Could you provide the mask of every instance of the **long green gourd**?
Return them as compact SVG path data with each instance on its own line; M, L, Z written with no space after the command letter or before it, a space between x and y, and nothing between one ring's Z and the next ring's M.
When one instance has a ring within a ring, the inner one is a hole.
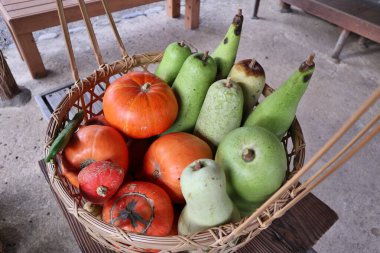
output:
M164 81L171 86L179 72L183 64L187 58L191 55L191 51L190 47L183 42L177 43L179 42L175 42L168 45L164 52L163 58L162 59L155 72L156 75Z
M192 132L196 123L199 114L208 89L215 79L217 69L216 64L212 57L208 56L208 52L200 53L194 54L187 58L174 82L172 87L177 99L179 107L179 111L176 120L170 128L162 134L167 134L173 132Z
M298 70L293 73L287 81L283 83L280 87L269 96L265 98L263 102L258 105L248 117L243 126L259 126L265 128L275 134L279 138L283 137L290 127L295 117L298 105L308 86L310 80L315 69L314 59L315 55L311 54L306 61L302 63Z
M238 49L243 22L243 17L241 8L240 10L239 8L238 13L234 18L233 21L228 30L224 38L220 43L211 56L215 59L218 68L217 79L223 79L227 77L235 61Z
M59 152L64 149L69 142L76 129L78 128L84 117L84 113L81 109L74 117L59 134L53 142L49 150L49 152L46 158L45 159L46 162L50 162L51 159Z

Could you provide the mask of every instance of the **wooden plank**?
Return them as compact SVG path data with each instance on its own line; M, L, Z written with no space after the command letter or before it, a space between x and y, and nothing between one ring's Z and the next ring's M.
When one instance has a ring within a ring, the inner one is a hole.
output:
M195 29L199 27L199 23L200 7L200 0L186 0L185 17L185 25L186 29Z
M166 11L168 16L172 18L176 18L180 16L180 0L166 0Z
M261 232L258 236L254 238L245 246L237 251L239 253L285 253L314 252L311 247L335 222L338 218L335 212L320 200L312 194L308 195L288 211L285 215L274 221L272 225ZM107 250L103 247L91 239L83 226L70 214L67 211L60 200L51 188L55 198L58 202L59 206L68 222L75 238L79 246L83 253L111 253L112 251ZM39 165L47 181L48 181L45 161L41 160Z
M41 8L41 12L43 12L45 7L43 6L48 5L52 5L56 6L56 2L51 0L29 0L31 1L17 3L7 4L9 5L4 5L5 9L9 12L16 11L24 11L27 15L30 13L34 14L32 6L33 7ZM73 6L77 5L79 1L75 0L64 0L63 3L64 7ZM85 0L86 3L99 1L97 0ZM47 9L51 9L51 7L47 7ZM39 11L35 12L38 13L38 12Z
M46 12L41 15L41 9L39 14L28 16L18 13L22 16L11 16L9 23L15 28L14 31L20 34L39 30L59 25L59 21L58 16L55 4L50 5L51 10L45 9ZM123 9L133 8L134 7L159 1L159 0L113 0L108 2L111 12L119 11ZM65 8L65 13L67 22L77 21L82 19L81 13L79 7L77 6L73 6ZM105 14L102 4L98 1L87 4L88 11L90 17L97 16ZM36 8L35 11L39 11ZM12 11L12 15L14 14Z
M350 31L380 43L380 5L369 1L362 1L366 4L365 13L366 15L355 16L354 14L358 15L355 10L356 6L360 6L361 9L365 5L355 5L347 7L343 11L337 8L343 8L347 2L358 4L360 4L361 0L348 1L340 0L330 0L332 1L324 0L284 0L282 1L300 8L309 13ZM352 13L346 12L348 7Z

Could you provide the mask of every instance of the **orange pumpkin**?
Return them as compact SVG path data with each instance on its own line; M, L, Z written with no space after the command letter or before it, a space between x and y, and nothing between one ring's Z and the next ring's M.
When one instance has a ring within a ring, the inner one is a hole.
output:
M179 132L165 135L156 140L149 148L144 158L143 167L143 178L161 186L169 195L174 203L185 203L180 186L180 176L185 167L195 160L203 158L213 159L212 151L208 144L201 139L188 133Z
M104 204L102 214L102 220L130 232L154 236L165 236L169 234L172 228L174 216L174 212L172 204L168 195L163 189L156 185L148 182L134 181L122 186L116 194Z
M178 112L178 105L174 93L168 85L156 76L148 72L130 72L116 80L107 88L103 100L104 114L107 121L112 126L118 129L129 137L140 139L149 137L160 134L169 128L175 120Z
M121 134L115 129L109 126L95 125L91 125L80 128L72 137L70 141L63 151L63 155L70 166L74 168L79 172L80 168L83 167L85 162L89 160L96 161L109 161L117 164L123 168L127 173L128 163L128 151L127 146Z

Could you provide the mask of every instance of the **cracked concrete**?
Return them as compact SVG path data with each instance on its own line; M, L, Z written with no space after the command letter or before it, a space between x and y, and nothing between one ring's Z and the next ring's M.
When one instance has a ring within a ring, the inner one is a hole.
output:
M259 20L249 19L253 6L253 1L222 1L208 0L201 3L201 24L197 31L184 30L183 15L178 20L166 17L162 2L116 13L117 25L129 54L159 51L172 41L187 40L200 50L212 50L223 37L237 9L242 7L245 17L241 42L237 59L256 58L265 69L268 83L277 88L305 58L311 51L316 52L316 71L298 110L297 116L302 126L307 145L307 160L323 145L362 102L379 86L380 74L380 45L373 43L364 50L357 45L358 36L351 36L341 55L342 61L339 65L332 62L329 57L341 29L296 9L293 13L279 14L277 1L263 1L260 7ZM18 108L0 108L0 238L8 252L80 252L78 247L37 165L37 161L43 157L44 140L47 123L35 101L31 100L26 106ZM338 213L340 219L318 242L314 248L319 252L380 252L380 182L379 169L380 137L378 136L344 166L313 191L316 195ZM72 81L62 33L55 27L34 34L44 62L50 74L45 78L36 81L31 78L15 47L2 44L9 65L18 84L31 90L33 96ZM85 30L81 21L70 25L74 49L81 76L85 76L92 72L96 65ZM105 61L109 62L119 58L118 50L110 29L105 22L105 16L93 19ZM373 116L380 111L378 106L369 112L339 144L346 142ZM334 148L327 156L317 164L316 169L329 159L338 148ZM0 35L8 33L0 28Z

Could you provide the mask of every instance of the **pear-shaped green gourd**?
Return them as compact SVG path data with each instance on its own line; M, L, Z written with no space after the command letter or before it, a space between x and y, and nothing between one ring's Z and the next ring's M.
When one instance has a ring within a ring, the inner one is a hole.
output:
M243 22L243 17L241 8L240 10L239 8L238 13L234 18L233 21L228 30L224 38L220 43L211 56L215 59L218 69L217 79L223 79L227 77L235 61L238 49Z
M261 203L273 194L281 185L285 177L287 168L287 160L285 150L282 144L274 134L263 128L255 126L256 127L240 127L230 132L222 141L218 147L215 158L216 163L224 170L227 182L227 191L231 199L239 209L243 215L249 214L249 212L253 211L258 207L258 203Z
M191 54L191 49L183 42L177 43L179 42L175 42L168 45L164 52L163 58L162 59L155 72L156 75L164 81L171 86L180 70L180 69L185 61Z
M240 126L242 118L244 98L242 90L240 86L229 79L223 79L218 81L217 81L210 86L203 104L194 129L194 134L209 143L213 148L217 147L224 136L234 129Z
M226 181L224 173L215 163L213 160L207 159L199 159L188 165L182 173L180 178L181 190L186 201L186 205L182 211L178 223L178 233L181 235L186 235L200 231L232 221L237 221L240 217L237 210L228 196L226 190Z
M208 56L208 52L200 53L194 54L187 58L174 82L172 88L176 96L179 107L178 116L173 124L164 134L175 132L192 132L199 114L208 89L215 79L217 68L215 62L212 57Z
M238 62L233 66L229 74L230 78L241 86L244 94L244 118L248 117L254 107L257 103L265 85L265 74L264 70L260 64L254 59L247 59Z
M302 63L298 70L293 73L288 80L284 83L253 110L253 111L248 117L243 126L259 126L267 129L276 135L281 139L290 127L295 117L298 105L308 86L309 81L311 78L315 68L314 60L314 54L311 54L307 60Z

